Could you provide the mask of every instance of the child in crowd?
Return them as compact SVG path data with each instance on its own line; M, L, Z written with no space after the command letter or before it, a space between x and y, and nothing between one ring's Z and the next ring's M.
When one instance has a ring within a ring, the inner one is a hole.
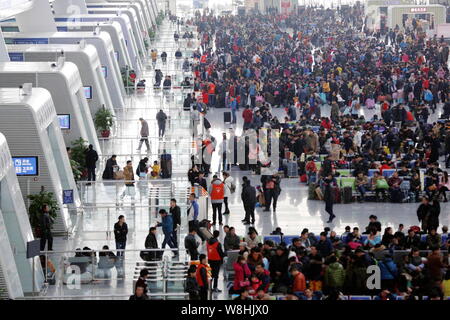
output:
M152 170L151 175L153 179L155 179L159 177L161 168L160 169L160 165L159 165L158 161L154 161L152 168Z

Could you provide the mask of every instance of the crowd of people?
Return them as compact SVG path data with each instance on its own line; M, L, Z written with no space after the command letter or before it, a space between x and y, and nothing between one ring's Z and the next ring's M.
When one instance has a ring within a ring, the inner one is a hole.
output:
M278 243L260 236L255 228L250 227L246 237L239 236L233 227L223 226L224 238L220 241L220 231L216 230L206 244L207 255L203 254L198 255L197 246L194 251L199 261L199 266L192 265L189 269L186 290L192 299L207 299L207 293L209 289L216 293L222 292L217 287L220 268L222 264L232 265L233 271L228 293L238 299L271 300L275 295L290 300L339 300L350 295L369 295L378 300L398 299L416 299L425 296L431 299L440 299L450 295L450 284L449 253L450 243L447 226L442 227L442 233L437 233L438 229L432 228L429 234L421 237L414 226L406 230L401 223L396 231L390 227L385 228L381 234L382 225L376 216L370 216L370 220L363 233L356 227L347 226L341 236L327 228L317 236L305 229L289 243L282 241ZM372 274L367 272L369 266L378 266L380 273L381 287L370 288L366 283ZM279 228L272 235L284 236ZM190 255L193 247L186 246ZM224 263L224 259L233 259Z
M330 223L334 219L333 204L345 197L344 202L362 201L421 202L416 212L421 227L412 226L406 229L401 225L396 232L388 226L382 234L381 225L373 215L362 236L358 227L348 228L339 236L328 228L317 237L305 230L290 243L276 244L259 236L252 226L246 238L237 236L233 228L224 225L224 240L219 242L220 234L217 229L206 243L207 255L199 254L199 244L185 246L192 258L200 259L200 267L191 269L188 277L190 298L205 299L208 286L206 265L212 268L212 290L217 293L218 270L230 251L239 250L234 266L234 281L229 293L239 295L237 299L270 299L270 295L281 293L287 299L338 299L342 295L372 295L382 300L426 295L433 299L449 295L448 229L445 225L438 234L440 202L446 202L450 185L446 168L450 168L450 152L449 47L443 38L427 38L419 23L413 28L396 28L373 31L366 28L363 6L355 5L333 9L307 7L291 15L253 13L245 16L202 14L197 12L194 18L186 20L186 24L197 26L201 47L193 52L194 96L189 96L184 103L205 114L209 108L230 108L232 124L236 124L240 109L244 132L266 130L279 134L279 150L269 151L278 154L282 164L280 173L262 175L260 191L244 176L241 196L245 213L244 224L253 224L255 206L259 203L276 211L277 199L281 191L280 176L287 173L292 162L300 181L308 184L312 193L311 199L325 200ZM209 191L213 208L213 223L222 226L222 204L228 214L227 198L233 193L234 181L230 179L230 166L237 163L230 155L240 137L225 133L221 145L208 132L210 125L205 124L206 134L202 139L202 150L210 157L218 148L224 172L221 180L217 173L209 183L210 161L194 164L188 174L189 180ZM258 148L247 143L241 151L245 154L246 163L239 163L239 168L259 174L265 165L261 160L251 162L252 155L258 159ZM381 270L382 287L374 290L366 288L367 268L376 264ZM274 116L276 108L285 108L284 120ZM195 223L190 225L190 238L199 233ZM352 185L341 186L344 177L351 177ZM410 251L399 258L398 251Z

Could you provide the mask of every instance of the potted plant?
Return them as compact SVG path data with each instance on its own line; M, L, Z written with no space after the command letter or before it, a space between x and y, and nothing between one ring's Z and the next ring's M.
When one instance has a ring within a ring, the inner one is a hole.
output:
M148 30L148 34L151 41L154 41L156 35L155 31L151 28Z
M69 159L70 163L72 170L72 171L75 181L79 181L81 179L82 175L82 171L80 169L80 164L76 161L72 159Z
M129 68L128 66L121 68L121 74L124 85L126 89L134 89L134 85L136 80L136 74L134 70Z
M94 121L95 127L96 125L97 130L101 130L101 136L107 139L110 135L110 130L114 123L114 116L111 111L103 106L103 107L98 110L95 115Z
M85 153L87 149L87 141L80 137L79 139L72 141L71 146L72 144L71 150L70 157L72 169L74 177L79 176L79 180L87 175L87 171L85 163Z
M40 238L41 234L41 230L42 208L45 203L49 206L50 210L49 215L54 219L56 219L59 208L58 204L55 198L53 193L45 191L42 185L41 190L38 194L26 196L31 201L30 206L28 211L30 223L35 236Z

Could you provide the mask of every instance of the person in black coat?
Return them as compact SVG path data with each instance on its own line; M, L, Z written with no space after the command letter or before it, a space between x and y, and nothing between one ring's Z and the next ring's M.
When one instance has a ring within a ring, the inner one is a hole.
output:
M170 206L169 213L172 215L173 225L172 240L176 248L177 247L178 249L178 241L177 232L181 224L181 212L180 208L177 204L176 199L171 199L170 202Z
M136 176L137 174L140 178L144 178L145 177L141 177L141 173L146 175L148 171L148 169L147 164L149 160L148 157L144 157L146 158L141 159L136 170Z
M429 214L430 216L430 209L429 198L425 196L425 197L422 198L422 202L419 206L417 210L417 216L420 223L421 221L421 227L424 232L427 232L428 228Z
M194 183L199 185L203 187L206 190L208 190L207 184L207 180L204 178L205 174L204 172L199 172L197 177L195 178L194 179Z
M286 278L289 265L288 257L288 253L286 249L279 245L276 249L276 253L270 259L269 267L270 275L271 279L274 284L273 292L277 292L279 287L285 283Z
M428 221L428 232L432 230L433 229L437 230L439 226L439 218L440 212L441 210L439 201L437 199L433 199L430 207Z
M429 157L428 163L433 163L438 161L439 160L439 156L440 142L438 138L434 135L432 135L432 139L430 144L431 150L430 159Z
M410 229L409 231L408 229L408 235L405 239L404 244L405 249L418 248L420 247L420 242L421 244L420 238L419 236L415 234L414 230Z
M48 205L47 204L43 204L42 209L41 226L41 231L42 233L40 241L40 250L43 251L45 250L46 243L48 240L48 251L52 251L53 239L51 231L52 229L53 224L53 220L51 216L50 215L50 209Z
M245 218L241 221L245 224L254 224L255 222L255 216L254 212L257 200L255 187L252 186L250 181L245 175L243 178L243 183L241 197L244 206L245 214ZM252 221L249 220L252 219Z
M157 228L155 227L151 227L145 241L145 248L148 249L158 249L158 244L156 236ZM156 251L145 251L144 255L142 258L146 261L158 260L162 257L162 252Z
M114 225L114 232L116 245L116 249L125 249L126 245L128 229L127 225L125 221L125 217L121 214L118 218L118 223L117 221ZM119 251L116 256L122 256L124 255L123 251Z
M96 162L97 162L99 158L97 152L93 149L93 145L91 144L90 144L85 152L85 162L87 170L88 175L87 180L90 181L95 181L96 179L95 171L96 167Z
M322 176L325 177L326 177L332 173L332 162L330 158L332 156L327 156L325 160L323 161L322 170Z
M185 286L185 292L189 293L189 300L200 300L200 288L196 279L196 267L195 265L191 265L188 270L188 275L186 279Z
M130 296L129 300L136 301L145 300L149 300L149 298L145 292L144 291L145 288L141 286L135 288L135 294L131 296Z
M184 244L185 248L190 256L192 261L198 260L199 253L198 251L199 243L195 237L197 233L195 227L189 227L189 234L185 237L184 242Z
M326 211L329 215L329 219L326 223L331 223L336 216L334 215L333 210L333 206L334 198L333 189L334 179L331 173L327 176L327 177L323 179L324 193L325 209Z
M104 171L102 177L105 180L113 180L114 178L114 168L118 166L116 159L117 157L116 155L112 155L112 157L107 160Z

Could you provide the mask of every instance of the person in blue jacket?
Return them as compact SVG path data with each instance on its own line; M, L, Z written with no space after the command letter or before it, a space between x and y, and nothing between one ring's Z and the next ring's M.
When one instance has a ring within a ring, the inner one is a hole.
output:
M232 97L230 97L229 102L229 106L231 110L232 119L231 123L234 124L236 124L237 120L236 117L236 113L238 106L236 98Z
M162 227L162 230L164 234L164 239L162 245L163 250L166 246L167 243L171 249L176 247L172 239L173 225L173 221L172 216L168 215L167 211L164 209L160 209L159 212L162 218L162 222L158 223L157 225L158 227ZM174 251L176 257L178 253L179 252Z
M395 285L395 280L398 274L398 269L396 264L393 260L391 255L389 254L385 254L384 259L378 263L378 265L380 269L381 277L381 285L383 290L388 289L386 290L393 291L394 291Z

